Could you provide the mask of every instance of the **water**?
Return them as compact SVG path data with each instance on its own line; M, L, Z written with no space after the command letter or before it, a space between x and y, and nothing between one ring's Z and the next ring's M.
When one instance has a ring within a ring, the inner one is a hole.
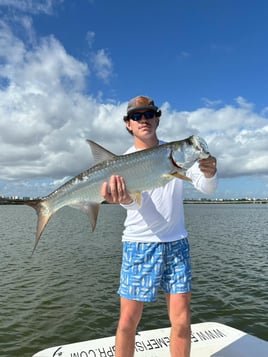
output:
M58 212L49 223L33 257L31 256L34 240L36 217L34 210L28 207L18 206L0 206L0 265L1 277L0 300L0 357L30 357L33 353L51 346L114 335L117 323L119 308L119 300L116 292L118 285L121 256L121 243L120 239L125 212L120 206L102 205L96 231L91 235L87 217L80 212L70 208L65 208ZM267 235L268 205L240 204L186 204L185 209L186 220L191 247L193 274L192 322L215 321L225 323L262 338L268 339L267 323L268 289ZM144 313L139 329L143 330L169 326L164 297L161 293L157 302L145 305Z

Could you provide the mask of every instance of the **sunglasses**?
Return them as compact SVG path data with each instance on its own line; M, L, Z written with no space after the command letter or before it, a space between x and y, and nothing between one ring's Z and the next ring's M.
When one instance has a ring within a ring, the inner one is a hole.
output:
M137 121L141 120L143 116L147 119L151 119L155 117L155 111L146 111L144 112L137 112L130 115L129 118L133 120L133 121Z

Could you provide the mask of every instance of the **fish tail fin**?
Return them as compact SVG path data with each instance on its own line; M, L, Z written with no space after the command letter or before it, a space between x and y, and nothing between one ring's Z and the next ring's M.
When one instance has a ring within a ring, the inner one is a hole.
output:
M35 209L36 212L38 217L37 222L37 227L35 241L34 247L32 252L32 256L33 255L36 248L43 232L47 224L52 216L54 212L51 211L45 200L39 199L35 199L37 200L30 200L24 201L25 204Z

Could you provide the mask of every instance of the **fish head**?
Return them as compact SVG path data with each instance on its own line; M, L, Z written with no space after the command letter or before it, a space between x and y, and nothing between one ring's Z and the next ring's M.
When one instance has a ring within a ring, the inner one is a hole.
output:
M194 150L198 153L199 157L199 159L205 159L209 157L210 155L209 151L208 150L208 146L206 142L202 137L196 136L192 136L190 139L190 140L192 143Z
M175 142L172 148L170 157L173 164L176 167L183 170L186 170L192 166L194 162L200 159L207 159L210 155L206 141L202 138L198 136L193 135L187 139L182 141Z

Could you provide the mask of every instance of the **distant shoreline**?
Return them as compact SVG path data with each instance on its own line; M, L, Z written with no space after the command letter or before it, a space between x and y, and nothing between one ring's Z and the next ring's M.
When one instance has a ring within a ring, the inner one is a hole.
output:
M184 199L184 204L268 204L268 199L219 199L215 200L205 199ZM6 201L5 202L4 200L0 202L0 205L23 205L23 201L12 202ZM107 204L107 202L103 202L102 204Z
M185 199L184 202L186 204L267 204L268 202L268 200L266 199L260 199L252 200L254 199L248 200L244 199L232 200L227 199L225 200L202 200L204 199L198 200L191 200Z

